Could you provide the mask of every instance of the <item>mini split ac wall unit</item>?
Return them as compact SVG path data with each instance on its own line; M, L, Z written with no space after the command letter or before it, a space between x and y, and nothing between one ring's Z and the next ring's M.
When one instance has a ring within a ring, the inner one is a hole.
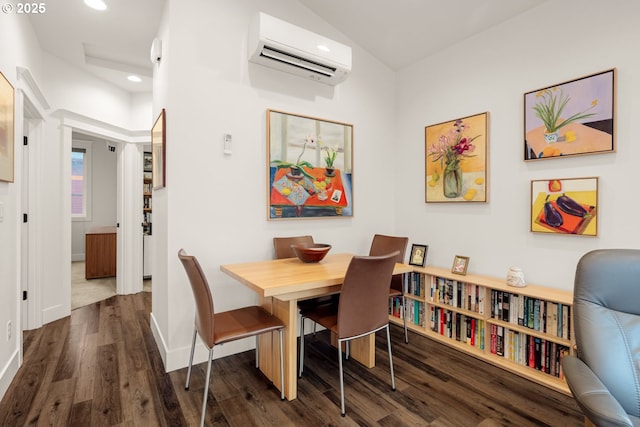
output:
M268 15L261 12L253 20L250 26L248 44L248 51L249 61L292 74L330 85L335 85L344 81L348 76L351 70L352 60L352 53L350 47Z

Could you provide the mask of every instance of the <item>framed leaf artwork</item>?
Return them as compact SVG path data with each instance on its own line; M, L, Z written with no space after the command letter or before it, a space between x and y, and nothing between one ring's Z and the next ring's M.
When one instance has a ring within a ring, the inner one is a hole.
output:
M614 113L615 69L606 71L535 90L524 94L524 160L529 161L580 155L615 152L615 117Z

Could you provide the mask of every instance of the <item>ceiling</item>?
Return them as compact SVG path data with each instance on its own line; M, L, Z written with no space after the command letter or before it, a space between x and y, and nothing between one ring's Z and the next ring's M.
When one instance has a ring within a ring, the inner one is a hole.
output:
M539 5L549 0L298 0L304 5L392 69L398 70ZM104 13L86 7L82 0L58 0L47 3L46 14L29 15L41 46L44 50L130 92L150 92L152 87L152 65L149 59L150 46L159 26L166 0L105 0L109 8ZM129 82L125 77L134 73L143 79L140 83Z

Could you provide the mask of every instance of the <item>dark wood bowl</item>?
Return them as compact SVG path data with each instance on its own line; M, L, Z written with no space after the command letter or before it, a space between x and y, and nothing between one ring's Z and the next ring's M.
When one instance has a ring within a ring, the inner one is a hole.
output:
M291 245L292 250L301 261L307 263L313 263L321 261L326 255L328 253L332 246L328 244L316 243L312 244L295 244Z

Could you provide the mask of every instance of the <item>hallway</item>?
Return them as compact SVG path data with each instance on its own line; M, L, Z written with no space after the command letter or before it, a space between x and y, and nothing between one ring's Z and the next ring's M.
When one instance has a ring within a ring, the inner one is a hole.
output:
M116 277L85 280L85 263L82 261L71 262L71 310L101 301L116 295ZM145 279L143 282L143 292L151 292L151 279Z

